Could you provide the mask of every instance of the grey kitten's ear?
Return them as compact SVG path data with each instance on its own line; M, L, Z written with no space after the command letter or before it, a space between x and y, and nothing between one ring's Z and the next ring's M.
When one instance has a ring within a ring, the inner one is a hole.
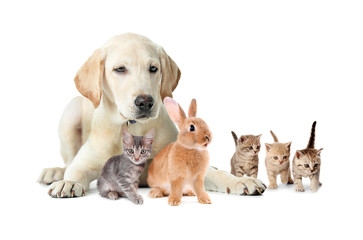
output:
M296 151L296 156L299 160L302 156L304 154L300 151Z
M317 152L317 155L320 156L320 154L323 149L322 147L321 150L320 148Z
M233 137L236 147L237 145L238 138L237 135L233 132L235 131L231 131L231 133Z
M153 128L147 132L143 137L143 140L144 144L151 145L153 142L155 135L155 129Z
M268 152L269 152L272 147L272 144L265 143L267 153Z
M124 127L122 128L123 138L123 143L130 145L133 143L133 138L132 134L130 134L128 130L126 130L128 129Z

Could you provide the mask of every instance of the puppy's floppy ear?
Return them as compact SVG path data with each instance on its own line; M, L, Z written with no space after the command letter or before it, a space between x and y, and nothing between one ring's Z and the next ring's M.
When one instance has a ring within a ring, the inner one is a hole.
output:
M92 55L83 65L77 73L74 80L77 88L80 93L91 101L96 109L99 105L101 100L102 91L101 86L102 88L102 80L104 73L104 67L105 55L102 49L96 49Z
M162 76L161 83L160 92L161 100L163 101L165 97L172 97L172 93L177 86L181 75L181 73L178 67L174 61L167 55L163 48L160 47L159 53L161 66L161 72Z

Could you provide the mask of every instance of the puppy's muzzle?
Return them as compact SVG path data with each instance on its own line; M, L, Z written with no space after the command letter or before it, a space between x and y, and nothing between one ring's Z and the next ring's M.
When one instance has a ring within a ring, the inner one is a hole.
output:
M151 116L152 109L154 105L154 99L152 96L148 95L141 95L137 96L134 102L135 105L137 109L137 119L142 118L147 118Z

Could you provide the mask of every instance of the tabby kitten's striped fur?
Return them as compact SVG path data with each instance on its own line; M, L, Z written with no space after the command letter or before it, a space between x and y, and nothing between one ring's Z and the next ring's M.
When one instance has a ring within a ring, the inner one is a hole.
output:
M257 178L258 172L258 162L259 164L258 154L260 150L260 139L261 135L256 136L252 135L243 135L238 139L237 135L233 131L231 132L235 142L236 150L231 160L231 174L232 174L238 177L242 177L245 174L250 177Z
M321 184L319 180L320 170L321 163L320 154L323 148L318 150L314 148L315 138L315 132L316 120L312 126L310 138L306 149L296 151L293 161L293 173L295 184L296 184L295 189L296 191L301 192L305 191L303 185L302 181L302 177L309 177L311 182L310 184L310 188L313 192L317 191Z
M289 160L290 154L291 142L285 143L279 143L277 137L271 130L270 132L274 139L274 143L270 144L266 143L266 154L265 163L268 177L269 181L269 189L277 189L277 184L276 179L279 174L281 174L281 182L284 184L293 184L293 180L292 180Z

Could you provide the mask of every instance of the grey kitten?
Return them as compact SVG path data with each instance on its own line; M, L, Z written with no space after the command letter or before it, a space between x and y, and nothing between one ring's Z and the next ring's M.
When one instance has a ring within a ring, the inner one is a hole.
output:
M144 170L146 161L150 156L152 152L152 145L156 131L152 129L143 136L134 136L129 133L126 128L122 128L123 136L123 145L124 151L122 155L115 156L109 159L104 166L98 179L97 186L101 196L115 200L121 197L126 197L136 204L142 204L143 200L142 196L138 194L137 190L140 176Z

